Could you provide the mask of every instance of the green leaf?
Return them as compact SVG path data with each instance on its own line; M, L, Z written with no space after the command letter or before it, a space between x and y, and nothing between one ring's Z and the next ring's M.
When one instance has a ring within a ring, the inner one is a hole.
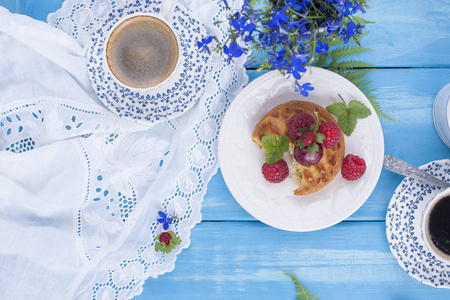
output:
M357 118L349 111L347 111L347 112L341 115L338 119L338 123L342 131L345 135L350 136L351 134L354 130L356 126L357 122Z
M360 83L361 84L356 84L358 88L362 91L371 83L374 81L366 81L368 82Z
M361 47L356 45L352 46L347 45L342 47L334 49L334 50L330 52L330 54L333 59L337 61L339 59L350 56L355 54L360 53L367 51L373 51L372 49Z
M317 132L318 128L317 122L316 122L312 124L311 124L309 128L309 129L315 133Z
M368 79L367 75L366 77L361 77L351 80L353 84L355 84L357 86L361 85L360 84Z
M273 135L267 136L263 136L262 138L262 142L263 146L266 150L271 151L275 150L277 147L277 141L276 136L272 134Z
M290 274L286 273L282 273L285 275L290 277L294 283L295 285L297 300L319 300L319 298L314 296L317 294L315 294L309 295L310 291L307 290L304 286L300 284L299 280L294 276Z
M158 234L155 238L157 240L158 240L161 234L162 233Z
M180 237L175 237L170 241L170 245L171 244L175 246L181 243L181 241Z
M319 132L319 133L316 134L316 142L319 143L323 143L324 139L325 139L325 135Z
M326 63L327 57L324 56L326 55L320 54L317 59L315 64L314 65L318 67L322 67L322 68L324 67Z
M282 158L284 154L282 151L278 150L273 150L275 151L270 151L266 152L265 157L266 163L269 164L274 163L278 161Z
M283 135L279 136L278 141L275 135L271 135L269 136L264 136L262 139L263 147L267 150L268 150L265 155L265 159L267 164L275 163L283 157L284 153L288 151L289 149L289 138Z
M377 89L373 89L364 91L362 92L367 96L371 93L375 91Z
M277 146L279 150L283 152L283 153L288 151L289 149L289 138L283 135L281 135L278 140Z
M330 105L326 107L327 111L334 115L338 117L345 113L347 110L347 105L341 102L339 102Z
M373 21L369 21L359 16L352 16L352 20L353 22L363 25L372 24L376 23Z
M166 245L163 250L163 253L168 253L172 251L175 247L174 245L168 244L170 245Z
M370 109L365 106L362 102L355 100L353 100L349 102L348 107L349 111L358 119L363 119L371 115L371 113Z
M158 242L156 242L155 245L155 251L158 252L162 250L164 246L163 245L162 243Z
M376 112L378 116L384 118L388 120L393 121L395 122L396 121L383 112L378 102L373 100L370 100L370 101Z
M364 63L366 62L351 60L347 60L349 61L343 61L337 64L336 69L342 70L344 71L348 69L361 68L365 68L374 66L372 64Z
M310 145L307 148L307 152L313 154L319 151L319 147L317 143L314 143Z
M306 147L307 147L302 141L300 138L298 141L297 139L297 144L296 145L301 149L305 148Z
M358 79L364 76L375 69L367 68L369 69L361 69L348 71L343 74L344 77L349 80L353 82L356 79Z
M172 237L172 238L177 235L172 231L168 231L168 232Z

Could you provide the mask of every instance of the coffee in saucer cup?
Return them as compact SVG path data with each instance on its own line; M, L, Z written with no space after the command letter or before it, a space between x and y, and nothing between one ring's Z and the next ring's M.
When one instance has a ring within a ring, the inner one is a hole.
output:
M450 265L450 188L449 188L437 194L436 194L434 198L428 203L423 214L422 223L422 236L429 251L438 259Z
M143 14L134 14L117 22L107 39L107 44L105 48L105 54L108 68L113 78L128 88L144 90L157 88L168 82L175 73L181 61L181 55L179 39L171 25L164 19L163 15L142 13Z

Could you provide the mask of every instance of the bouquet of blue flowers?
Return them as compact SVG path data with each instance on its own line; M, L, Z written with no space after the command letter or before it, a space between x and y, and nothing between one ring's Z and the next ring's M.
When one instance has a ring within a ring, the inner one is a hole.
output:
M254 55L250 58L249 63L261 62L259 70L279 70L281 73L295 78L295 90L306 96L313 88L310 83L298 83L307 67L316 61L323 60L329 55L330 46L338 39L347 44L351 39L359 45L358 39L364 26L355 14L364 12L367 7L367 0L277 0L244 0L244 4L241 10L232 13L227 17L230 25L228 40L223 43L217 40L214 50L223 53L230 60L241 56L251 50ZM197 43L201 51L209 51L209 44L213 42L214 37L208 37ZM228 7L226 0L221 1Z

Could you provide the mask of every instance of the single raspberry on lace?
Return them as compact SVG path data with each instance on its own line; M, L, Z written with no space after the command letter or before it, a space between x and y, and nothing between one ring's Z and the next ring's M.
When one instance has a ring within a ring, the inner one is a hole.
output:
M315 117L310 114L303 112L293 115L287 122L287 127L289 134L292 139L298 140L299 138L299 129L304 127L308 127L308 128L316 121Z
M326 149L329 149L334 147L339 143L341 136L341 130L338 125L332 122L325 122L320 125L317 132L323 133L325 137L322 144Z
M365 173L366 169L366 165L364 159L361 158L355 155L349 154L344 158L341 170L341 175L342 173L343 178L349 181L353 181L358 179Z
M264 177L268 182L275 183L279 183L283 181L288 177L289 173L289 169L287 164L286 161L282 160L270 164L264 163L262 167L262 172Z
M160 234L159 239L160 242L165 244L168 245L169 245L172 238L173 238L171 234L168 232L164 232Z

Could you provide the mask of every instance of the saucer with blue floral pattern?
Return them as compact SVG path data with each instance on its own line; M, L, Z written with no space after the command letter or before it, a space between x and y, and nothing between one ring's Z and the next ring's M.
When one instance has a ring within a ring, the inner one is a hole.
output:
M87 69L91 83L99 99L112 111L121 117L132 119L140 123L151 125L179 116L191 108L202 95L209 80L212 67L212 59L209 53L198 51L197 42L208 35L205 28L192 12L180 4L177 4L168 21L172 27L180 42L181 62L174 75L156 89L132 89L115 80L108 67L104 49L107 44L107 39L114 26L123 19L135 14L159 14L162 1L146 1L138 0L112 11L99 27L92 35L87 54Z
M390 249L400 266L411 276L421 282L431 286L442 288L450 288L450 266L437 258L428 250L423 238L421 226L424 212L428 202L438 193L442 190L442 188L428 185L407 176L397 188L389 204L386 217L386 233ZM434 161L420 167L424 171L446 182L450 182L450 159Z

